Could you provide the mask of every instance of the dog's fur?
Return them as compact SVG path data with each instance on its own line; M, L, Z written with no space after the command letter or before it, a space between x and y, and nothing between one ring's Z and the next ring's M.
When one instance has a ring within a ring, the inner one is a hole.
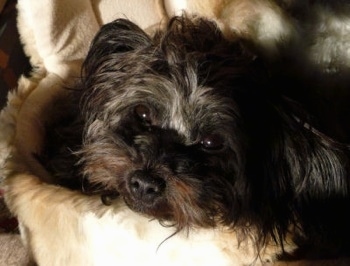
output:
M96 36L84 64L82 81L76 90L82 114L72 132L76 138L69 146L75 153L52 154L58 147L50 147L48 154L49 170L56 174L61 183L77 188L82 188L85 193L100 194L105 204L113 204L113 199L121 197L132 210L158 220L166 226L174 226L178 231L199 227L227 226L241 231L240 236L254 235L258 248L272 238L283 247L288 234L292 233L296 242L323 251L325 256L347 255L349 249L348 240L350 236L348 211L350 206L349 187L349 147L337 141L337 137L346 140L348 135L339 124L334 130L328 126L334 124L333 117L320 115L321 107L315 104L322 96L312 93L320 87L313 83L315 90L309 88L309 83L290 81L287 76L275 77L261 60L258 54L252 52L246 42L239 39L226 40L212 22L198 18L174 17L165 29L150 37L130 21L118 20L104 26ZM80 140L80 129L84 133Z

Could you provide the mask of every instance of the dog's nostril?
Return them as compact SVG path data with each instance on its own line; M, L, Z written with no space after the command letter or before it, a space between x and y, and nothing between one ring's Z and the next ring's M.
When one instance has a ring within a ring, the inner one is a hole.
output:
M133 190L138 190L140 187L140 182L137 180L135 180L131 182L131 186Z
M158 191L160 190L156 187L149 187L148 189L147 187L146 194L151 194L160 192Z
M131 177L129 185L131 191L134 196L134 197L147 201L152 201L156 198L160 196L165 188L165 184L164 180L160 178L154 177L145 174L139 175L141 174L135 174L135 175Z

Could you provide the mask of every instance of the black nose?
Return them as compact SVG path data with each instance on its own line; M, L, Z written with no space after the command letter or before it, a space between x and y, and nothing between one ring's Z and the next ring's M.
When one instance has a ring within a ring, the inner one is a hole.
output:
M129 181L129 186L131 194L136 198L143 201L147 203L151 203L157 198L161 196L165 188L165 181L159 177L155 177L149 174L136 171L131 177Z

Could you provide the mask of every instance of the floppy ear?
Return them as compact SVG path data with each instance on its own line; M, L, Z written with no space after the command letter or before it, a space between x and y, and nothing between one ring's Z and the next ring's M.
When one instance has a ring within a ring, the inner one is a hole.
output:
M89 73L89 69L92 64L96 66L100 60L104 60L106 56L116 56L119 54L123 53L147 46L151 44L151 40L149 37L142 29L132 22L126 19L117 19L107 24L103 25L92 41L88 54L84 63L85 70Z

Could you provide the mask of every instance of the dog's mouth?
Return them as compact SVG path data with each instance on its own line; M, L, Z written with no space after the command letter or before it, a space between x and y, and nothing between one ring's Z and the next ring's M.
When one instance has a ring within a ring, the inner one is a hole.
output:
M121 191L113 190L114 191L109 190L101 191L100 196L101 202L106 206L111 206L122 200L126 205L129 209L137 213L141 214L163 221L167 220L168 221L173 220L173 215L171 211L171 207L167 201L165 195L154 198L155 196L146 195L142 196L130 193L126 190L121 189Z
M174 216L171 212L168 205L166 204L159 204L151 207L143 204L136 204L130 201L131 200L124 199L124 201L129 208L133 211L140 214L144 215L152 219L156 219L163 222L166 221L171 222L169 221L174 222Z
M156 203L151 204L143 201L139 200L133 198L128 195L123 195L116 191L105 191L100 196L102 203L106 206L111 206L122 198L125 203L128 207L130 209L135 212L145 214L160 220L172 220L172 216L169 212L169 207L167 203L163 201Z

